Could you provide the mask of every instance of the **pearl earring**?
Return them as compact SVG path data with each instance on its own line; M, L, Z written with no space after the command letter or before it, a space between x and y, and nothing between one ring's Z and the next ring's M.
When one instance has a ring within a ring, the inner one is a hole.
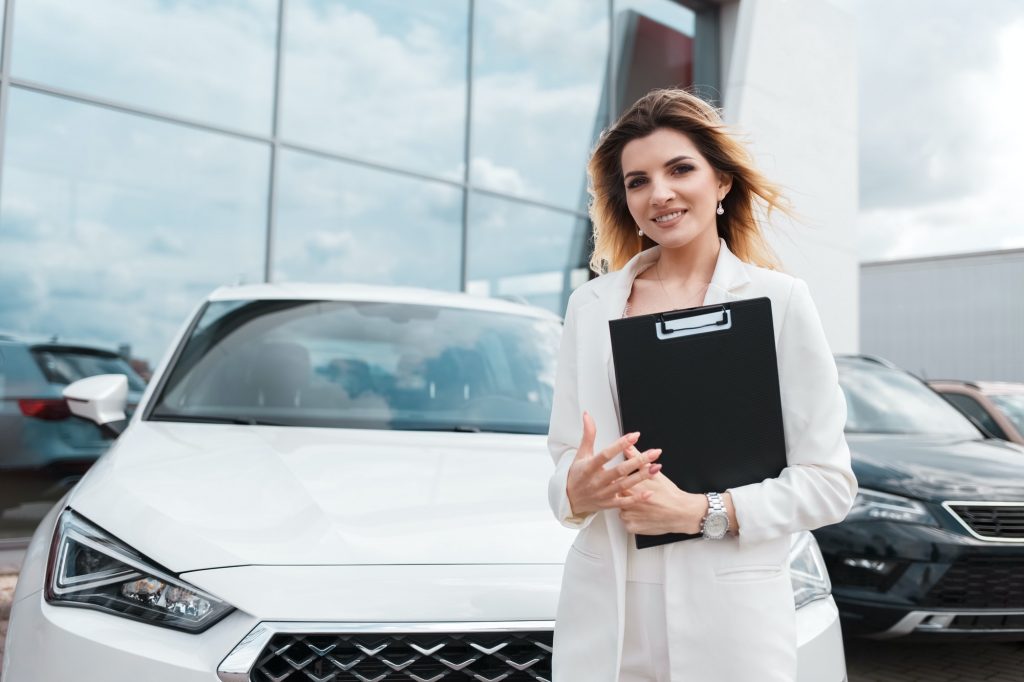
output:
M720 216L724 214L725 212L721 200L718 203L718 205L716 210L716 214Z
M642 237L644 234L642 230L638 228L637 232L638 236Z

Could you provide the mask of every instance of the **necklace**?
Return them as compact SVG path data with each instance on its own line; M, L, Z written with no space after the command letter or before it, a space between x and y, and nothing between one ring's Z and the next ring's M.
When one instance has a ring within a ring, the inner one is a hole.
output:
M710 284L710 282L706 283L699 289L697 293L686 300L683 305L677 308L668 293L660 274L660 257L655 264L656 273L660 286L671 309L685 309L692 303L703 300L702 296Z

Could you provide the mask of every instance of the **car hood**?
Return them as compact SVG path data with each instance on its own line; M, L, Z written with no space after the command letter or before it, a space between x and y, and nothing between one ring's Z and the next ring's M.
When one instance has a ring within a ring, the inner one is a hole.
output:
M71 508L172 572L245 565L511 564L562 564L574 533L560 526L551 515L545 494L552 467L543 436L499 434L393 431L178 423L137 421L84 478L69 500Z
M998 440L966 440L958 438L911 435L878 435L846 434L853 458L853 468L862 487L934 502L960 500L1024 501L1024 448Z

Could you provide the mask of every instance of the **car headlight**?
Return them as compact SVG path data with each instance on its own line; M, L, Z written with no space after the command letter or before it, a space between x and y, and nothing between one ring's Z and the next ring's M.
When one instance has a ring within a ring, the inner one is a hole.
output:
M202 632L232 611L233 607L176 578L116 539L69 510L65 510L58 519L48 561L45 597L50 604L90 608L144 622L194 633Z
M806 531L797 534L792 544L790 552L790 572L796 608L798 609L816 600L828 597L831 592L831 584L824 561L815 539L811 533Z
M937 521L925 505L918 501L896 495L860 488L856 496L852 509L847 517L848 521L880 520L938 526Z

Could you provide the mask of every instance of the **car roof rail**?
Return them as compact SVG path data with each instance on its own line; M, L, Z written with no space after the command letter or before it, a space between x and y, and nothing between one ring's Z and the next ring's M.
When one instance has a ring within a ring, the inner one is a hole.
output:
M876 355L860 353L844 353L840 354L836 354L834 357L844 359L858 359L867 361L884 366L888 368L902 371L906 371L905 369L886 359Z
M981 388L976 382L967 380L955 379L948 379L939 378L935 379L929 379L927 383L941 383L960 384L977 390L981 390Z

